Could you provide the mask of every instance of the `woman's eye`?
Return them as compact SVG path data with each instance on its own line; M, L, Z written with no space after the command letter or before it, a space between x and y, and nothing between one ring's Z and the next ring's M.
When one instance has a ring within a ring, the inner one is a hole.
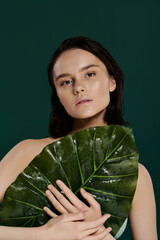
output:
M66 80L68 81L63 81L60 85L62 86L70 84L72 81L70 80Z
M92 73L88 73L87 72L86 77L91 77L95 76L95 73L91 72Z

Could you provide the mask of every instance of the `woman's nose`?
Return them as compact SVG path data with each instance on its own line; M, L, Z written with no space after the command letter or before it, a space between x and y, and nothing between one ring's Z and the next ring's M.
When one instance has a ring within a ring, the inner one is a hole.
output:
M77 93L84 92L85 91L85 87L80 83L76 83L74 87L74 94L79 94Z

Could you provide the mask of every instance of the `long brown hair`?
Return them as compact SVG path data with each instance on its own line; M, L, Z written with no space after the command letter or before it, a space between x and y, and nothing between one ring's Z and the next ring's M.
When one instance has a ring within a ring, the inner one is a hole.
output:
M67 113L63 106L60 102L55 89L53 78L53 68L56 61L62 52L71 49L76 48L85 50L93 54L101 60L105 65L110 75L113 76L116 82L116 89L112 92L110 92L110 102L106 110L104 118L104 122L107 122L108 125L111 124L127 125L129 123L123 120L123 113L122 109L124 109L122 94L123 94L124 75L120 68L114 59L111 55L106 48L105 48L99 43L89 38L81 36L76 37L72 37L67 39L63 41L58 49L54 53L49 63L48 68L48 77L50 85L52 89L51 100L52 110L50 115L49 128L49 134L54 138L62 137L70 133L72 129L73 122L73 118Z

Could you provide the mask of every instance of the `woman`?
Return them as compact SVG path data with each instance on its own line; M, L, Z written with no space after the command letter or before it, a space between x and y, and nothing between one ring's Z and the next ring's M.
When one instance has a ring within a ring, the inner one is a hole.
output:
M35 140L31 139L25 140L16 145L4 158L0 164L0 183L3 183L0 188L0 201L2 201L5 192L7 188L33 159L46 145L55 141L68 134L87 128L95 126L103 126L111 124L128 124L123 119L122 108L123 74L115 61L106 49L100 44L88 38L82 37L74 37L64 41L54 54L48 67L48 71L49 81L52 88L52 109L49 126L50 138ZM43 209L53 218L44 225L38 228L26 228L0 227L0 239L19 239L23 238L38 239L86 239L84 240L95 239L116 239L110 234L111 228L104 229L103 223L109 218L109 214L101 216L100 206L89 193L81 189L81 194L88 202L90 206L89 208L77 198L61 181L57 181L57 185L62 189L66 196L70 199L71 203L66 200L52 185L50 190L46 191L46 194L52 203L63 215L57 216L47 208ZM129 217L132 239L137 240L157 240L156 223L156 211L154 195L152 183L149 173L143 165L139 164L139 169L137 187L131 206Z

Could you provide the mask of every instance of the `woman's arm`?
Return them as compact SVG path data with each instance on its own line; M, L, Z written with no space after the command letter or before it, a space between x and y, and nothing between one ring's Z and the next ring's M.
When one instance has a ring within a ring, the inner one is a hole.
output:
M19 174L24 170L33 159L40 151L41 149L38 144L38 141L30 139L28 139L20 142L11 149L4 157L0 162L0 202L2 201L6 190L12 182L14 182Z
M21 239L25 240L29 240L27 239L34 240L40 240L40 237L41 235L39 231L38 227L33 228L17 227L12 227L0 226L0 240L23 240Z
M85 212L77 212L79 213L71 214L64 214L63 216L59 216L55 218L50 220L44 225L40 227L12 227L0 226L0 240L14 240L12 239L21 240L29 240L27 239L34 240L69 240L78 240L76 239L83 240L99 240L106 236L107 232L108 234L108 229L98 234L96 237L90 236L90 234L94 234L98 230L100 226L102 226L107 219L109 217L106 215L102 215L104 216L95 221L92 221L87 224L83 222L84 218L85 218L87 213Z
M40 227L35 227L31 228L25 227L14 227L0 226L0 240L10 240L17 239L15 240L27 239L34 240L38 239L39 240L43 239L50 240L62 240L66 239L71 240L77 240L77 234L80 238L78 239L88 240L92 240L89 235L97 231L104 223L107 219L107 216L100 217L98 223L97 221L93 221L86 225L86 224L82 223L86 215L81 211L80 213L63 215L50 220L44 225ZM21 142L8 152L8 154L4 157L0 163L0 202L3 200L4 194L7 188L17 177L32 160L41 150L44 144L39 144L39 142L35 140L29 140L25 140ZM106 236L108 230L105 230L97 236L96 240L100 239Z
M151 177L145 167L141 164L139 164L139 169L137 186L136 190L131 206L129 217L130 226L131 230L132 238L134 240L157 240L157 234L156 213L156 209L154 193Z
M42 234L43 238L41 239L52 240L78 240L76 239L83 240L102 240L107 235L110 230L110 228L105 229L97 234L98 229L104 224L104 222L108 219L108 215L104 215L98 219L94 220L95 221L90 221L86 223L84 220L88 214L88 212L86 211L80 211L82 212L68 214L69 213L53 218L48 221L46 225L42 226L43 230L45 230L45 232L47 232ZM52 236L49 239L48 236Z

